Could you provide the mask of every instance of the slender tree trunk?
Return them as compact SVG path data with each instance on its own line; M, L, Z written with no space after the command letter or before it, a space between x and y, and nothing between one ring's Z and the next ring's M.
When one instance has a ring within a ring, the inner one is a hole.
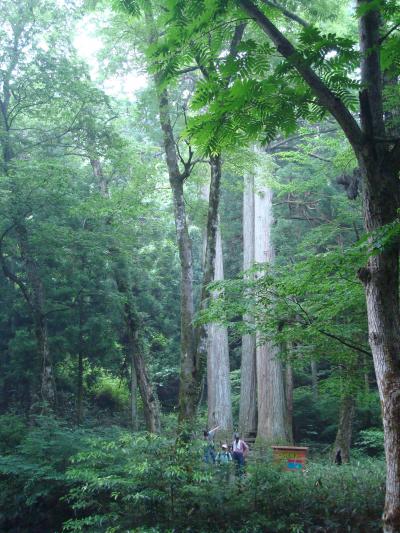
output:
M78 335L78 357L77 380L77 410L76 414L77 420L77 424L80 425L83 419L83 346L84 342L83 333L83 300L81 294L79 297L79 322L78 326L79 330Z
M125 300L124 307L124 314L128 340L128 347L130 358L135 370L136 379L142 400L146 427L149 432L159 433L161 428L160 421L160 412L158 399L148 374L139 339L139 320L131 292L131 289L124 276L120 274L118 266L115 267L114 273L118 291L123 295Z
M181 269L181 354L179 400L179 423L192 425L196 416L198 401L201 391L202 378L206 364L207 352L207 329L204 325L196 329L193 325L194 321L194 309L192 244L189 236L183 191L183 183L190 175L193 168L191 158L193 154L190 148L188 160L183 163L183 171L179 169L177 149L170 117L168 93L166 89L161 89L158 76L154 76L157 93L160 123L163 135L164 150L174 204L175 222ZM214 280L216 234L218 223L218 216L219 194L221 175L221 159L218 155L210 158L211 172L210 194L207 224L206 253L200 306L204 309L207 304L208 292L207 285ZM152 9L152 4L149 0L144 7L145 20L147 24L149 44L155 44L158 39L158 31L155 25Z
M149 432L159 433L161 428L160 421L160 412L158 399L148 374L139 339L139 320L128 279L128 270L119 248L115 243L110 243L109 249L110 253L114 260L114 277L118 290L123 296L125 300L124 307L124 317L127 331L128 341L128 347L130 358L135 370L135 374L143 404L146 427ZM109 197L108 184L103 173L101 164L99 160L94 158L90 158L94 176L97 180L101 194L105 197ZM133 401L131 397L131 410L133 407ZM131 376L131 388L134 380Z
M135 362L134 357L131 356L131 367L130 371L131 375L130 392L131 416L131 421L132 429L135 433L138 429L138 424L137 401L137 380L135 368Z
M42 365L41 380L41 396L45 407L52 409L56 407L56 391L52 358L49 347L47 320L45 313L45 295L44 286L39 272L39 268L32 254L27 231L25 225L20 222L16 225L16 231L22 259L25 267L30 293L30 303L32 311L36 338Z
M195 333L193 325L194 315L192 245L188 230L183 188L184 178L181 174L179 169L174 136L170 119L168 95L166 89L158 92L160 124L162 128L166 160L173 197L177 240L181 269L181 353L179 399L179 419L181 423L194 420L195 417L200 384L197 373L198 366Z
M160 421L160 413L158 400L149 377L139 340L139 323L132 296L126 283L122 278L118 277L116 279L119 292L124 295L125 299L124 310L128 339L128 345L131 359L135 370L138 386L143 402L143 407L146 427L149 432L155 433L159 433L161 428Z
M232 418L229 353L228 332L226 327L216 323L212 323L207 326L207 333L208 337L207 346L207 383L208 405L208 427L220 427L219 431L226 436L232 432L233 423ZM221 233L218 220L218 225L216 237L215 266L214 281L220 281L224 279L223 257ZM209 186L203 187L203 196L207 201L209 198ZM215 298L219 297L217 292L212 295Z
M286 375L285 384L286 388L285 392L287 408L287 427L288 441L293 443L293 391L294 387L293 370L292 365L290 359L286 363Z
M246 438L255 438L257 430L257 391L256 368L256 340L255 335L251 334L242 335L241 383L240 398L239 425L239 429L242 435ZM243 211L243 267L244 271L250 269L254 263L254 232L255 228L254 197L254 175L250 174L244 178ZM246 315L243 320L248 323L253 322L252 317Z
M355 404L354 398L350 395L347 395L342 398L340 406L338 430L337 432L333 449L333 460L340 450L342 462L347 464L350 460L350 452L352 433L353 418L354 414Z
M287 429L287 407L286 403L282 364L279 358L279 348L270 341L262 343L258 335L256 352L257 370L258 425L257 438L268 443L283 443L289 440ZM271 233L273 220L272 209L272 191L266 186L256 186L257 190L255 194L255 261L272 264L274 260L274 252Z
M311 363L311 369L312 389L313 397L314 401L318 401L318 368L316 360L312 360Z

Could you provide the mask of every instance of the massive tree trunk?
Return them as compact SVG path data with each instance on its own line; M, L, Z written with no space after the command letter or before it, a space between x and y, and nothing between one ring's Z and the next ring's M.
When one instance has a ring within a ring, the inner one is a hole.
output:
M271 341L262 343L259 335L257 335L256 359L257 367L258 428L256 437L261 441L278 444L288 442L289 438L288 431L288 422L282 364L279 358L279 348ZM274 251L271 232L273 220L272 207L272 190L261 184L256 184L255 201L255 262L260 263L267 263L272 264L274 260Z
M333 458L335 459L340 450L341 459L343 463L348 463L350 460L350 452L352 433L352 428L355 404L354 398L350 395L345 395L341 400L340 407L338 428L333 449Z
M208 416L208 428L219 426L219 431L226 435L232 432L233 423L232 419L231 396L228 334L227 327L216 323L207 324L207 372ZM224 279L222 241L219 220L216 237L215 262L215 266L214 281L220 281ZM209 187L205 186L203 190L203 196L207 201L209 197ZM212 297L218 297L218 293L214 293Z
M392 242L380 255L371 255L366 268L361 270L359 274L365 288L368 319L369 341L373 355L375 370L382 408L387 470L385 507L383 517L385 533L398 533L400 529L400 325L399 298L399 242ZM361 115L361 124L365 139L365 144L357 154L360 168L364 179L363 194L365 228L369 232L377 231L383 226L396 220L400 201L399 179L400 155L400 141L388 154L388 145L373 141L373 136L384 138L385 134L382 97L382 79L380 65L380 15L378 10L370 9L360 20L361 80L364 88L360 95ZM365 0L358 0L359 7L363 7L370 2Z
M255 438L257 430L257 391L256 368L256 340L255 335L251 334L242 335L241 383L240 398L239 425L239 429L242 435L246 438ZM244 178L243 211L243 267L244 271L250 269L254 263L254 232L255 228L254 197L254 175L250 174ZM252 318L246 314L244 321L248 323L252 323Z

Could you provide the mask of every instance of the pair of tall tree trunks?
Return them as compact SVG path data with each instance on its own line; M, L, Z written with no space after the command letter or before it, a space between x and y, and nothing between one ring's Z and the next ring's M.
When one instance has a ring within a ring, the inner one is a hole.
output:
M256 336L250 335L245 335L242 340L241 393L239 426L245 436L253 436L257 431L257 437L260 442L269 443L283 443L290 442L292 433L289 424L290 419L288 407L288 395L289 391L285 390L285 383L282 363L279 357L279 348L270 341L263 341L258 333ZM275 256L272 238L273 215L272 210L272 190L262 183L262 176L257 176L256 183L253 176L247 176L245 180L243 210L244 270L248 269L255 263L262 263L273 264ZM245 317L245 321L251 321L251 317Z

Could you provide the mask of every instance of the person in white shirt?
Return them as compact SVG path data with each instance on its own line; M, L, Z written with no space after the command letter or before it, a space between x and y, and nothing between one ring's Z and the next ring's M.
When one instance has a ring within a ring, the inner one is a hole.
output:
M243 440L239 438L239 434L235 432L234 439L232 445L232 458L236 465L237 472L241 475L245 466L245 459L247 455L249 450L249 446Z

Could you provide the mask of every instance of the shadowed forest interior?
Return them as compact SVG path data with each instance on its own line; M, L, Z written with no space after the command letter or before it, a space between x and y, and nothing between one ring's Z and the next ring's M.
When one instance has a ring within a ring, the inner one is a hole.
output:
M369 532L400 533L400 311L399 307L400 163L400 2L396 0L95 0L0 0L0 531L16 533L93 532L116 533L207 532L266 533Z

